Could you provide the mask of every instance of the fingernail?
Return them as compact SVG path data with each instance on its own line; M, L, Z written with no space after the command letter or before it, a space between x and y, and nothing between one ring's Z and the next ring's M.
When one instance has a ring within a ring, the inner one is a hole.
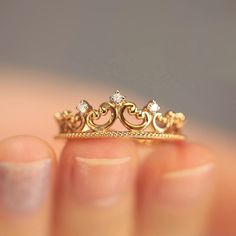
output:
M92 158L76 157L73 164L72 171L72 184L75 195L79 201L89 204L99 206L109 206L117 202L120 198L129 188L132 177L131 170L131 157L115 158Z
M213 164L209 163L196 167L182 170L174 171L169 172L162 175L156 187L155 196L159 204L174 206L187 206L194 203L194 202L198 201L209 192L212 181Z
M38 208L44 199L48 192L49 188L49 184L51 164L51 159L47 159L43 160L33 162L21 163L0 162L0 207L4 208L8 210L19 212L25 212L32 211Z

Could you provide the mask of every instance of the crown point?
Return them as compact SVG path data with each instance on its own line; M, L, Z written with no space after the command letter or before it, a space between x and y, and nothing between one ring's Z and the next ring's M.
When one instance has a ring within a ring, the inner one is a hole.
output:
M151 113L155 113L159 111L160 110L160 106L158 104L155 100L152 100L152 101L148 103L147 108Z
M76 108L79 112L84 113L88 111L89 107L88 101L87 103L85 100L81 100L77 106L76 107Z
M116 103L116 104L120 104L124 99L125 101L125 96L121 95L119 90L115 90L117 91L111 96L110 97L110 101Z

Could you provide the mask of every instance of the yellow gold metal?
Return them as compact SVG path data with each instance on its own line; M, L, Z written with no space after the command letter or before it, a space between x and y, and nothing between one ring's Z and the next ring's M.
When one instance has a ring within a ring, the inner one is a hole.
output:
M138 140L184 140L185 136L181 134L180 130L183 126L186 118L183 113L176 113L172 111L169 111L164 114L159 112L160 107L155 100L150 101L141 109L137 108L136 104L126 100L126 97L121 95L118 90L110 97L110 101L101 103L98 109L94 109L86 100L82 100L76 108L78 112L74 114L70 111L66 110L55 113L55 118L60 126L60 131L56 138L65 138L69 139L80 138L84 138L117 137L134 138ZM119 120L122 125L126 130L122 131L111 129L116 120ZM108 117L107 121L101 124L96 123L104 116ZM135 119L137 123L130 121L127 117Z

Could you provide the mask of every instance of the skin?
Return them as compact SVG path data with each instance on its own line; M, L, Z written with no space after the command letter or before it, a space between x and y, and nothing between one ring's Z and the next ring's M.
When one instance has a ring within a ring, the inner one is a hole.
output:
M104 95L99 94L91 85L82 84L79 91L72 86L54 87L49 81L47 86L42 86L28 79L38 80L43 76L51 79L52 75L29 72L14 72L5 70L0 72L0 76L8 81L1 86L1 95L0 106L4 115L1 119L0 148L0 235L69 236L79 235L94 236L106 235L119 236L156 236L160 235L169 236L236 235L236 228L234 222L236 211L235 199L236 195L235 178L235 148L229 144L234 139L223 135L212 129L198 135L199 129L194 124L191 129L191 137L206 143L208 147L193 141L179 142L155 142L149 145L145 145L129 140L114 138L92 139L68 141L51 139L57 132L57 128L50 118L55 111L68 107L68 104L73 104L81 98L85 98L94 91L91 103L97 106L104 100ZM27 86L17 86L16 78L22 78L22 85L27 82ZM63 79L56 75L54 79Z

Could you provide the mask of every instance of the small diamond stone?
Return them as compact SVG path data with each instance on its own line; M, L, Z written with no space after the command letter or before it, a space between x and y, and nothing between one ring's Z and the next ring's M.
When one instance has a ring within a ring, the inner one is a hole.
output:
M150 112L155 113L159 111L160 110L160 106L158 104L155 100L152 100L152 101L148 103L147 108Z
M113 103L120 104L125 98L125 96L121 95L118 89L110 98L110 101L115 102Z
M76 109L80 111L81 113L85 113L89 108L89 104L84 100L83 100L81 101L80 101L78 105L77 104Z

